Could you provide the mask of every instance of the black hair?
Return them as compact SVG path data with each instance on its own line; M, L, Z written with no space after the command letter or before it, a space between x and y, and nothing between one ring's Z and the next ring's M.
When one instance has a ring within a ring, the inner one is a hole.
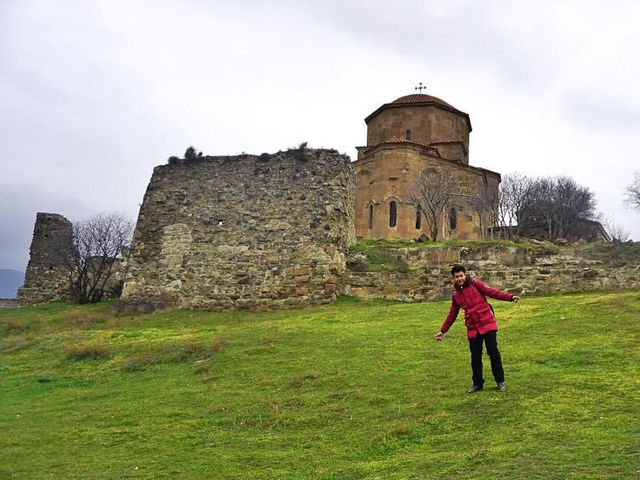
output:
M451 268L451 274L452 276L456 274L455 273L461 272L466 273L465 267L461 265L457 264Z

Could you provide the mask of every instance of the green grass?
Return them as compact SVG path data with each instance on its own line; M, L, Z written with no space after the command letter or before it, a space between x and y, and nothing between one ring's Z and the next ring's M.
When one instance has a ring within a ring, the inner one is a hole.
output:
M495 302L500 327L499 340L507 377L507 391L501 394L489 388L473 396L464 393L470 384L469 354L463 325L459 319L443 344L432 340L448 309L447 302L404 304L358 301L347 297L330 306L295 311L210 313L178 310L145 315L112 316L108 304L80 307L61 304L0 311L0 478L137 478L450 479L603 479L639 478L640 470L640 292L620 292L525 298L519 305ZM492 386L487 360L485 367L488 388Z

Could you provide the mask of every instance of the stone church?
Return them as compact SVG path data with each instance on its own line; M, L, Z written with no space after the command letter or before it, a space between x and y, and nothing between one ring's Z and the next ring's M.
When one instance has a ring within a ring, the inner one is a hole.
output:
M356 181L355 218L356 236L366 238L394 238L415 239L428 232L418 207L408 199L408 190L413 180L426 170L438 171L451 176L459 183L458 196L463 200L483 191L496 196L501 178L499 173L469 165L469 135L472 129L469 115L436 97L420 93L404 96L381 106L364 119L367 125L367 146L356 147L358 152L357 160L353 163ZM443 213L438 226L439 238L474 239L479 237L477 214L462 200L456 206Z

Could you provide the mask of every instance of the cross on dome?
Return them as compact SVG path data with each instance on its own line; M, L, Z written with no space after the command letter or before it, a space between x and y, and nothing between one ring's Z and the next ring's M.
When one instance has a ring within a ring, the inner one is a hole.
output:
M425 91L426 90L426 86L427 85L423 86L422 82L419 82L419 86L415 87L414 89L419 91L420 94L424 88Z

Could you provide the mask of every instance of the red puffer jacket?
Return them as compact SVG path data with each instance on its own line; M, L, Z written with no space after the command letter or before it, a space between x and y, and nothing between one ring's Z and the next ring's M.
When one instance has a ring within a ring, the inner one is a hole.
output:
M500 300L509 301L513 301L514 296L510 294L488 286L478 280L467 277L464 284L460 286L456 284L452 297L452 303L448 314L441 328L441 332L447 332L456 319L461 307L465 313L465 323L467 330L467 337L472 338L498 329L493 312L485 297L486 296Z

